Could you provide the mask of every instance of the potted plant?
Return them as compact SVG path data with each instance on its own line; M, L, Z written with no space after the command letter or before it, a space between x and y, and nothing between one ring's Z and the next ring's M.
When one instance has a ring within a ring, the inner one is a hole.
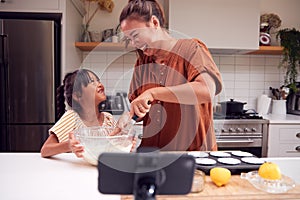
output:
M280 37L280 43L283 48L283 56L282 61L281 61L279 66L282 67L286 67L285 84L286 85L295 92L296 92L297 89L296 84L298 73L299 75L298 70L300 70L300 32L294 28L290 29L289 28L285 28L278 31L278 32L276 36L277 41Z

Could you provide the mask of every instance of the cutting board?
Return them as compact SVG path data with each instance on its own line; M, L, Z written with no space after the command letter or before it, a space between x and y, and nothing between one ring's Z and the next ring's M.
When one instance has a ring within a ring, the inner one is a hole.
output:
M190 193L187 195L180 195L176 196L172 195L161 196L157 196L157 200L199 200L203 199L208 200L256 200L264 200L291 199L295 199L300 200L300 185L297 183L296 187L286 193L280 194L271 194L257 189L253 186L245 179L241 179L239 175L235 175L231 177L230 182L225 186L221 187L217 187L211 180L209 176L206 176L205 187L203 191L198 193ZM133 196L121 196L121 200L134 200Z

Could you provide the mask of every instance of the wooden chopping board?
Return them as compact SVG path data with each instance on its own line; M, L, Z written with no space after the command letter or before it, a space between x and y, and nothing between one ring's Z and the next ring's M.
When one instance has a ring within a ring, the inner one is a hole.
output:
M209 176L206 176L205 187L203 191L198 193L190 193L187 195L177 195L179 196L171 195L165 195L157 196L157 200L199 200L203 199L208 200L257 200L255 199L264 200L291 199L295 199L300 200L300 184L297 184L296 187L290 190L286 193L280 194L271 194L257 189L253 186L245 179L241 179L239 175L233 175L229 183L225 186L221 187L217 187L211 180ZM134 200L133 196L129 196L121 196L121 200Z

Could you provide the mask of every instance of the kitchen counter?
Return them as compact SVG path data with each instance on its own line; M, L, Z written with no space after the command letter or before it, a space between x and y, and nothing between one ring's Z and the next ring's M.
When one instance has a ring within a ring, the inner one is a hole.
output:
M295 115L289 114L283 115L269 114L267 115L263 115L264 119L265 119L269 120L269 124L300 124L300 117L299 115Z
M69 153L61 154L48 159L42 158L39 153L0 153L0 199L7 200L17 200L21 199L40 200L67 199L78 200L86 199L91 200L95 199L108 200L121 200L133 199L132 196L108 195L104 195L98 192L97 188L98 184L98 172L96 167L90 165L83 160L78 158L73 154ZM238 175L234 175L229 183L226 187L217 187L213 184L208 176L206 176L206 183L204 191L197 193L192 193L182 196L158 196L158 199L164 200L173 199L225 199L231 200L238 199L299 199L300 195L300 185L299 183L300 177L297 166L300 166L300 158L264 158L278 163L284 175L288 175L298 182L297 186L288 192L283 194L271 194L255 189L248 181L241 179Z

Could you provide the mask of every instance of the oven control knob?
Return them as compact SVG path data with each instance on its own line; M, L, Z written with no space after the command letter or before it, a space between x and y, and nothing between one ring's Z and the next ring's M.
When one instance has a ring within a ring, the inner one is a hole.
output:
M228 131L230 132L234 132L233 128L229 128Z
M222 133L225 133L226 131L225 127L224 129L223 127L221 130Z
M245 133L246 132L250 132L250 129L248 128L244 128Z
M256 132L258 130L255 128L250 129L253 131L251 132Z
M219 129L214 129L214 130L217 134L219 131Z
M236 131L237 132L239 133L243 131L242 130L241 128L237 128Z

